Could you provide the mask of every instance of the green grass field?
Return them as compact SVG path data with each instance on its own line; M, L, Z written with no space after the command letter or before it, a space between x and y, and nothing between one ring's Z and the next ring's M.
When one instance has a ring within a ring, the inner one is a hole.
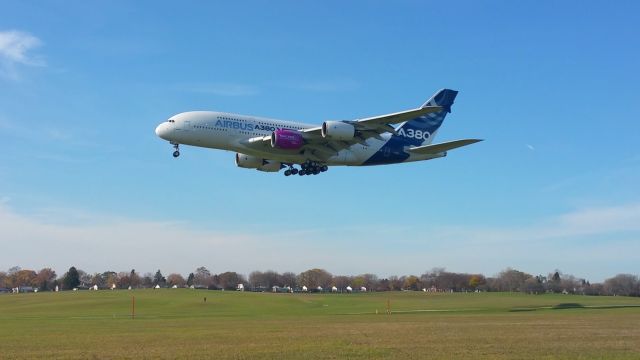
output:
M570 359L640 359L640 298L557 295L532 295L500 293L434 294L406 292L353 294L285 294L209 291L182 289L44 293L0 296L0 358L79 358L83 359L124 358L230 358L234 359L255 358L386 358L499 359L503 358ZM136 318L131 318L131 296L136 300ZM387 301L391 304L392 315L386 315Z

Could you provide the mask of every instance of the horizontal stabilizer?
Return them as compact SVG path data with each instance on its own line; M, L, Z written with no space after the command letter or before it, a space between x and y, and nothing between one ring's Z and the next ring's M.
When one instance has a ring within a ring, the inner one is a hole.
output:
M441 143L410 148L406 150L412 153L427 155L425 154L436 154L444 152L453 149L472 144L483 140L479 139L464 139L462 140L458 140Z

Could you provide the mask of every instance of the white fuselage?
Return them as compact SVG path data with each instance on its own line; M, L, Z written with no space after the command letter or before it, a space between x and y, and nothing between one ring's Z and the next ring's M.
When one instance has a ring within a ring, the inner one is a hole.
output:
M271 147L263 147L262 150L247 145L250 139L257 139L261 137L270 136L277 129L305 130L319 126L296 122L220 112L202 111L193 111L178 114L156 127L156 134L160 137L173 143L226 150L236 152L285 163L301 163L307 160L307 156L297 150L288 150ZM363 144L354 144L327 159L325 163L329 165L346 165L355 166L362 165L385 145L390 138L391 133L381 134L380 139L372 138L367 139ZM425 160L440 156L412 154L401 162Z

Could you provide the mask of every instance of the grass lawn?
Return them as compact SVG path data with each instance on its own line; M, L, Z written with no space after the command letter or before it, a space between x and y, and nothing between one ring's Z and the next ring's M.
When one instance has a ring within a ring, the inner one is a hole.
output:
M640 298L557 295L528 295L516 293L476 293L434 294L415 292L348 294L283 294L175 289L152 290L42 293L0 296L0 358L97 358L167 358L296 358L314 359L335 358L386 358L499 359L525 358L548 359L640 359ZM136 317L131 319L131 297L135 295ZM386 315L387 302L391 305L392 315Z

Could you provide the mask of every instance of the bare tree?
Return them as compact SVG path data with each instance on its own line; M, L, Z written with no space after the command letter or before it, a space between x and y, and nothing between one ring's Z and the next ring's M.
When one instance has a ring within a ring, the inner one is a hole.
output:
M227 290L231 290L236 289L238 284L246 285L246 279L242 275L235 272L226 272L218 275L218 279L220 287Z
M280 275L280 280L281 286L284 286L295 287L297 283L297 276L295 273L291 272L284 272L284 273Z
M298 275L298 281L299 285L307 286L310 290L319 286L325 288L330 286L332 278L331 274L324 269L314 269L308 270Z
M120 272L117 277L117 287L123 289L127 288L132 285L131 284L130 277L130 273L124 272Z
M9 277L12 283L12 287L17 287L30 286L37 287L37 275L35 271L31 270L21 270L23 269L13 272L11 272Z
M607 294L611 295L634 296L640 296L640 283L638 277L630 274L619 274L614 277L605 280L604 285L604 289Z
M202 267L197 268L194 277L194 285L201 286L208 286L212 284L213 282L213 278L210 272L206 267L202 266Z
M266 272L256 271L252 272L249 277L249 281L254 288L260 288L269 289L274 286L283 286L282 282L283 282L280 274L276 272L271 270L264 271Z
M140 285L144 288L150 288L154 286L154 276L152 273L148 272L146 272L140 279Z
M498 291L519 291L523 287L524 283L531 275L514 269L508 268L499 274L498 279Z
M173 273L167 276L166 280L168 285L171 286L184 287L186 283L186 281L181 274Z
M138 274L136 273L135 269L132 269L128 277L129 282L129 286L130 286L133 288L139 287L141 285L142 281L142 280Z
M342 291L343 290L348 286L351 285L352 279L351 277L347 276L334 276L333 279L332 284Z
M50 290L54 289L55 285L54 285L57 276L55 272L50 268L42 268L37 274L35 283L37 287L41 290Z
M377 275L368 273L364 273L366 274L359 275L364 281L363 287L364 286L368 289L373 289L378 286L377 285L378 281L379 281Z
M105 279L105 285L106 287L111 288L115 285L117 286L118 278L118 274L112 271L107 271L102 274L103 279Z
M86 286L87 288L90 284L91 286L92 279L92 275L80 269L77 269L79 275L80 283L81 286Z
M531 277L527 279L526 279L524 283L521 288L521 291L524 292L532 294L541 294L545 292L545 288L543 283L542 282L540 277Z

